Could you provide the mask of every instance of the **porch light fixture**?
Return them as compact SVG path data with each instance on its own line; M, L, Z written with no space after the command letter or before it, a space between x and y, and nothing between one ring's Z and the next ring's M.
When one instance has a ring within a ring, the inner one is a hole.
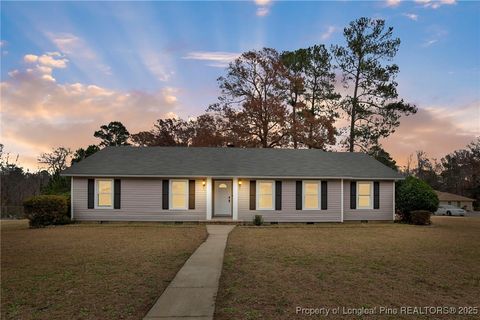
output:
M240 178L238 181L238 185L241 186L242 185L242 181Z
M202 186L205 186L206 184L206 182L204 178L202 181Z

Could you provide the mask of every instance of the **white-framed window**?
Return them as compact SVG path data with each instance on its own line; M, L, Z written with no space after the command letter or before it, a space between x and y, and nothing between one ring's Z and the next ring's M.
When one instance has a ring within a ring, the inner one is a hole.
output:
M170 182L170 190L169 209L174 210L188 210L188 180L172 179Z
M274 200L275 192L275 181L271 180L257 180L256 191L256 196L257 202L256 206L257 210L275 210L275 198Z
M321 185L320 181L308 180L303 180L303 203L302 210L319 210L321 201L320 197L321 193L320 191Z
M372 209L373 207L373 182L369 181L358 181L357 184L357 209Z
M113 183L113 179L95 179L95 208L102 209L113 209L113 194L114 190Z

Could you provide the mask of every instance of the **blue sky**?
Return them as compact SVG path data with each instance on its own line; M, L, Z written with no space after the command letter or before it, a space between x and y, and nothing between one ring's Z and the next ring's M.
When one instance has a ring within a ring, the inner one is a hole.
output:
M76 128L88 138L77 140L84 144L94 142L91 131L110 116L122 119L131 131L148 129L156 119L166 115L194 116L200 114L218 95L216 79L223 74L225 65L242 51L271 47L281 50L291 50L316 44L343 44L342 30L351 21L362 16L385 19L402 42L395 62L400 66L399 91L401 96L421 109L416 121L408 120L405 134L385 142L401 161L417 147L437 156L461 147L473 137L479 135L480 47L480 2L456 2L452 0L407 2L402 1L275 2L261 0L230 2L1 2L1 51L2 107L2 141L8 150L20 154L28 165L33 166L36 154L59 144L76 147L65 133L68 128ZM431 147L437 126L452 126L457 136L442 147ZM48 131L43 140L35 140L13 128L13 122L6 120L14 120L16 128L35 123L35 130ZM423 124L429 127L430 138L416 146L419 137L411 136L412 130Z

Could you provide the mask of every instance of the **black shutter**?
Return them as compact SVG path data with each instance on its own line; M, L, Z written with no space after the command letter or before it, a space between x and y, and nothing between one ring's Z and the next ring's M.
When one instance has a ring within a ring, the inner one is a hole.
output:
M115 179L114 182L114 209L120 209L121 207L121 180L119 179Z
M350 186L350 209L356 209L356 181L351 181Z
M375 181L374 184L374 209L379 209L380 203L379 205L380 199L380 185L378 181Z
M252 210L256 210L256 180L250 180L250 204L249 209Z
M94 197L95 199L94 190L94 179L88 179L88 209L94 209Z
M167 210L169 209L169 180L162 180L162 209Z
M327 210L328 206L327 205L327 200L328 192L327 181L321 181L321 209L323 210Z
M296 181L296 210L302 210L302 181Z
M195 180L189 180L189 199L188 208L191 209L195 209Z
M282 210L282 181L275 181L275 210Z

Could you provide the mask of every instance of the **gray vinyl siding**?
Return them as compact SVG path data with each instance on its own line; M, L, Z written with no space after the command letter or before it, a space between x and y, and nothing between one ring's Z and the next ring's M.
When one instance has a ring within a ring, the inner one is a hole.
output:
M191 210L162 210L162 180L154 178L149 179L145 178L121 178L121 209L87 209L87 188L88 178L74 178L73 180L73 210L74 220L84 221L88 220L99 221L201 221L206 219L206 188L202 184L202 180L196 180L195 187L195 209Z
M243 221L250 222L256 214L262 215L265 222L341 222L341 205L340 201L341 195L341 185L340 180L328 180L328 206L327 210L296 210L296 180L282 180L282 210L249 210L249 195L250 181L242 178L243 184L239 187L238 220Z
M394 181L380 181L380 203L379 209L350 209L350 180L344 180L344 221L353 220L393 220L393 193Z
M121 178L121 209L87 209L87 190L88 178L73 177L73 184L72 203L74 220L87 221L206 221L206 186L202 186L203 179L197 179L195 185L195 210L162 210L162 178ZM241 179L243 184L238 187L238 220L248 222L252 221L254 215L261 214L266 222L341 222L341 180L328 180L328 210L296 210L296 179L290 179L282 180L282 210L249 210L249 192L250 184L248 179ZM350 180L344 180L344 221L353 220L393 220L393 181L380 181L380 208L368 210L350 209Z

